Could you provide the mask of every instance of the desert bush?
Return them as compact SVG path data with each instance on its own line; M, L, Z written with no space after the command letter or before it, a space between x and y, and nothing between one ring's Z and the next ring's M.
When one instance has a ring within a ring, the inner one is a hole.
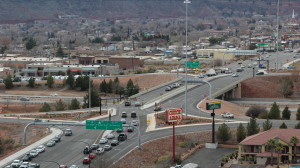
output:
M188 145L188 143L186 142L180 142L179 145L181 148L186 148Z
M261 114L265 114L263 113L267 114L267 110L266 107L260 106L251 106L247 111L245 115L250 117L254 117L256 118Z

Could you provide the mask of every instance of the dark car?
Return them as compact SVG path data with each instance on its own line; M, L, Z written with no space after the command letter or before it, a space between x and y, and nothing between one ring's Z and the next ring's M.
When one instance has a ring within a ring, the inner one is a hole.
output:
M54 137L53 140L53 141L58 142L60 142L61 138L62 137L58 135Z
M30 162L32 160L32 156L28 153L27 154L26 153L22 159L23 162Z
M95 150L99 148L99 144L92 144L91 147L92 150Z
M138 115L134 112L131 113L131 118L136 118L137 116Z
M117 140L112 140L111 145L112 146L117 146L119 143L119 141Z
M36 163L30 163L29 167L27 168L40 168L40 165Z
M126 118L127 117L127 113L126 112L122 112L121 116L122 118Z
M131 102L129 101L125 101L125 106L131 106Z
M124 133L120 133L117 139L119 140L117 141L125 141L127 139L127 135Z
M41 119L36 118L35 120L34 118L34 122L43 122L43 120Z
M235 71L238 72L242 72L244 70L241 68L239 68Z
M92 152L92 149L88 146L86 146L83 151L83 154L88 154Z

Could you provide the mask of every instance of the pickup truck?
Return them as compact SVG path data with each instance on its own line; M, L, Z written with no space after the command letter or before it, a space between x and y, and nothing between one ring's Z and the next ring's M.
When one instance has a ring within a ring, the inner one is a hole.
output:
M221 114L222 118L234 118L234 115L231 113L228 112Z

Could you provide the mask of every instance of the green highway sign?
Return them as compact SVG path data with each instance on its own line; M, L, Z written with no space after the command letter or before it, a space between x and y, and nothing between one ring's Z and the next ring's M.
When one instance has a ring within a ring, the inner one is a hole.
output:
M206 110L220 109L221 107L221 102L219 101L215 102L210 102L206 103Z
M186 67L199 67L200 65L200 61L185 61L184 64Z
M86 129L99 130L115 130L124 128L122 126L122 122L120 121L107 121L91 120L86 120Z
M257 46L268 46L268 44L257 44Z

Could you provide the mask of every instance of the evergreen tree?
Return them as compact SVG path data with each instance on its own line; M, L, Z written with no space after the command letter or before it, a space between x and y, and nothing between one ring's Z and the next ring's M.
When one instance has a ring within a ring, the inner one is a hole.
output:
M80 109L80 102L75 98L76 99L72 99L71 103L68 108L69 110L73 110Z
M65 57L65 52L64 54L63 50L60 45L59 46L56 52L56 57L61 58L63 59L64 55Z
M119 91L120 83L118 77L116 77L113 82L113 93L119 94L118 91Z
M56 102L56 111L64 111L66 107L65 103L60 99L60 100Z
M246 130L244 126L240 123L237 129L236 138L237 138L237 142L240 142L246 138Z
M67 85L69 85L71 89L74 89L75 85L74 81L75 81L74 77L70 72L69 74L66 81Z
M80 90L83 82L83 78L84 77L80 76L76 79L75 84L75 86L76 88L80 88Z
M287 126L284 121L280 126L279 128L282 129L287 129Z
M111 79L110 78L108 85L107 84L107 89L108 93L112 93L113 87L113 83Z
M289 120L290 120L291 112L288 107L285 107L283 111L282 112L282 119Z
M295 125L295 129L300 129L300 122L299 122Z
M51 110L51 108L49 104L48 103L44 103L43 105L39 110L39 112L50 112Z
M224 142L228 141L231 137L230 128L224 123L221 125L220 125L216 134L218 140L222 142Z
M100 86L99 90L100 88L100 92L102 92L107 93L108 91L108 86L106 85L108 85L105 80L105 79L101 82Z
M30 38L26 41L25 46L27 50L31 50L32 49L37 45L35 40L31 37L32 38Z
M269 119L268 119L264 122L263 123L263 130L266 131L271 129L272 127L272 121L271 123Z
M98 92L96 92L93 88L91 91L91 107L96 107L100 106L100 101ZM85 108L89 108L89 93L87 93L87 94L84 98L84 106Z
M89 82L91 82L91 88L93 88L93 84L92 81L89 76L87 76L87 75L83 77L82 85L81 86L81 90L84 91L89 89Z
M300 120L300 107L298 107L296 115L296 119L299 120Z
M276 103L275 101L272 106L268 115L269 118L272 119L280 119L280 112L279 107Z
M31 77L28 82L28 86L32 88L35 87L35 78Z
M11 89L13 86L12 78L10 74L8 74L6 78L4 83L6 88L7 89Z
M250 118L250 121L247 125L247 136L250 136L258 133L260 129L259 128L259 124L257 123L255 118Z
M48 75L47 80L47 84L48 88L52 88L54 84L54 80L52 76L53 75Z

